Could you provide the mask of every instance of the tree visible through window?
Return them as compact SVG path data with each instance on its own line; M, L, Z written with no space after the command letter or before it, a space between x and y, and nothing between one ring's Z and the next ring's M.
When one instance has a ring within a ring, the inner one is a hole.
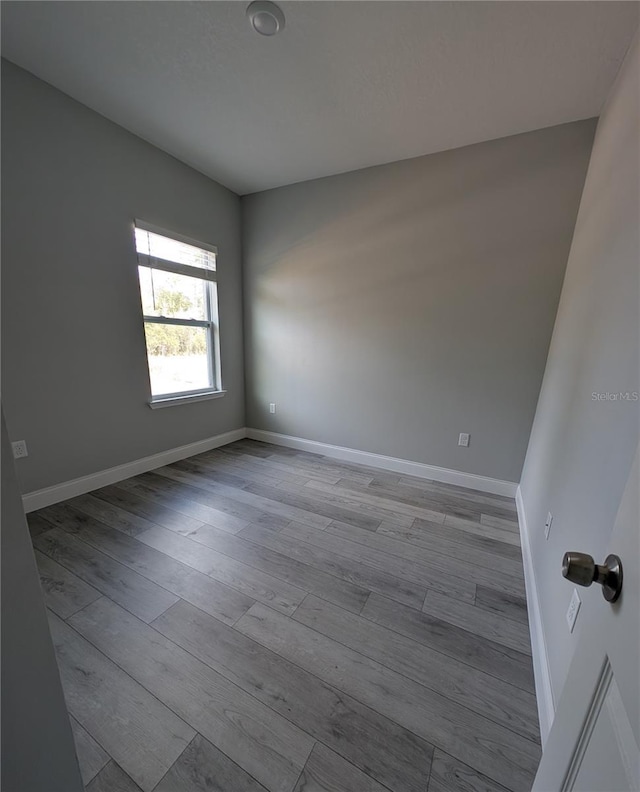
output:
M160 401L174 397L204 394L221 390L220 376L216 272L216 248L185 240L136 221L135 236L142 307L145 331L152 399Z

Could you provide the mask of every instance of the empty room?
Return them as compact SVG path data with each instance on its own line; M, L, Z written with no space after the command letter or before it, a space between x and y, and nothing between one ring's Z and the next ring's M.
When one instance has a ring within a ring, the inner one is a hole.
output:
M335 1L2 0L2 272L1 782L4 792L634 792L640 790L640 54L638 2Z

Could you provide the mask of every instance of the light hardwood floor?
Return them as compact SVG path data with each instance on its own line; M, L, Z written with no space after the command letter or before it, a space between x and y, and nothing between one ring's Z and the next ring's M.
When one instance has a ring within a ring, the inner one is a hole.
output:
M530 788L541 755L515 503L509 499L332 460L321 456L244 440L27 515L87 792L442 792L524 792Z

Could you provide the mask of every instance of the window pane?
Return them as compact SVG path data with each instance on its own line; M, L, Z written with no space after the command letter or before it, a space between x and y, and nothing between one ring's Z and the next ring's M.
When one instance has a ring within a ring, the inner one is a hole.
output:
M163 316L169 318L178 318L204 320L208 320L206 298L206 290L209 282L200 279L139 266L139 274L143 312L147 316Z
M135 234L137 252L169 261L212 270L216 270L216 258L215 253L157 234L136 227Z
M208 329L199 327L186 327L153 323L145 323L145 330L152 396L203 389L213 387L209 366L210 354L208 348Z

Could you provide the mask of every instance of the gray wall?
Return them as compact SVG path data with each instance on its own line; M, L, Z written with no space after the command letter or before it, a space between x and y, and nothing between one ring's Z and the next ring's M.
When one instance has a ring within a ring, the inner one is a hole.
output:
M594 400L592 394L640 392L639 372L640 297L639 186L640 182L639 139L640 55L636 38L599 121L571 249L554 332L521 483L554 694L557 703L586 614L597 592L583 592L582 607L573 635L568 632L564 617L574 588L559 574L563 552L573 550L590 553L600 562L604 559L621 496L629 475L639 437L640 401ZM554 517L549 540L544 539L544 521L549 510ZM629 560L631 573L638 557Z
M38 574L15 474L10 446L2 413L1 426L2 464L1 567L2 629L1 633L2 765L1 785L3 792L81 792L83 788L70 725L44 607Z
M244 426L244 404L239 199L232 193L10 63L2 61L2 371L3 401L11 440L26 439L30 456L16 463L23 493L31 491ZM219 247L219 287L223 382L228 396L216 400L158 410L148 408L149 386L131 223L135 217Z
M247 426L273 431L512 481L519 480L536 404L596 122L584 121L419 158L264 192L243 198L243 250L245 289L245 353L247 361ZM470 448L457 448L459 432L471 432ZM268 403L277 403L277 414L269 415Z

